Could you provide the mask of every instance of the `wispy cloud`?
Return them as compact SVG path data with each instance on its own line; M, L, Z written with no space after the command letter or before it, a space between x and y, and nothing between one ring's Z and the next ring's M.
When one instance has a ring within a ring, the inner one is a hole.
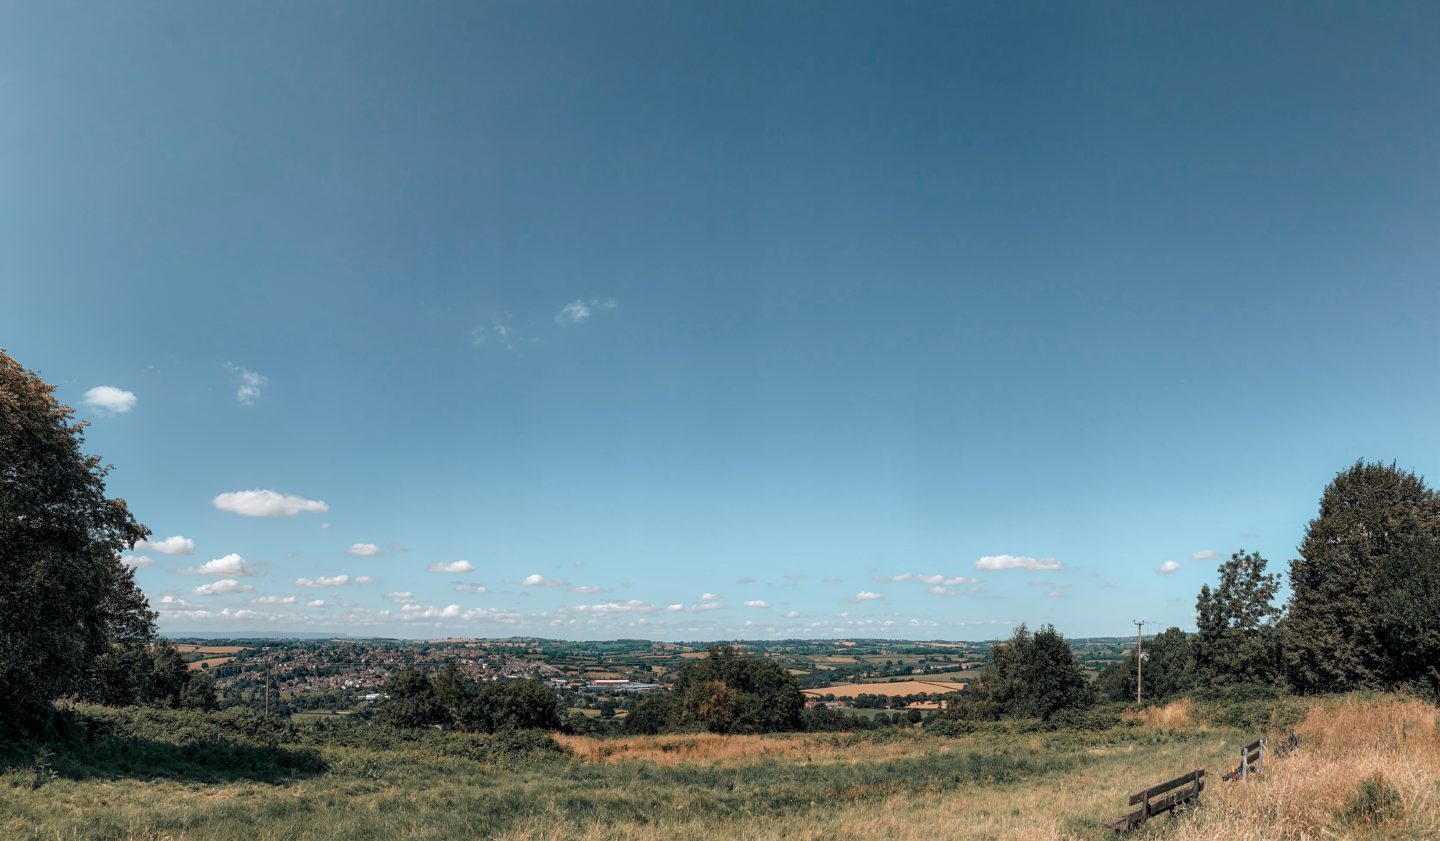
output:
M105 412L118 414L128 412L136 405L138 399L134 393L114 386L104 385L91 388L84 393L83 400L85 406Z
M516 351L519 345L538 341L538 339L524 336L514 327L512 315L508 312L502 312L491 317L490 324L474 328L471 333L472 344L476 347L497 347L510 352Z
M355 543L347 548L346 553L355 556L372 556L377 555L380 551L379 547L375 544L371 543Z
M309 588L335 587L348 586L350 583L350 576L343 574L332 577L319 577L313 578L303 577L295 579L295 586ZM364 582L357 581L357 583L368 583L368 580Z
M614 299L608 298L593 298L587 301L583 300L577 300L565 305L555 317L555 321L562 325L571 325L583 323L591 318L595 313L616 309L618 305Z
M1181 569L1182 565L1174 560L1166 560L1161 565L1158 571L1162 574L1172 574Z
M1217 553L1213 550L1209 549L1203 549L1191 553L1190 557L1192 561L1201 561L1210 559L1215 557Z
M267 489L252 490L222 493L212 499L212 506L218 510L232 512L243 516L258 517L292 517L304 512L328 512L328 504L323 501L307 499L296 495L283 494Z
M880 594L870 591L859 591L854 598L857 601L867 601L878 600L883 598Z
M766 609L771 607L771 603L768 601L756 599L757 600L748 600L744 602L744 606L748 608Z
M133 569L139 569L148 567L154 564L154 560L148 556L140 555L125 555L120 557L120 562L124 565Z
M262 395L262 388L268 384L268 378L255 371L242 367L237 369L240 380L236 393L236 399L242 405L246 406L253 405Z

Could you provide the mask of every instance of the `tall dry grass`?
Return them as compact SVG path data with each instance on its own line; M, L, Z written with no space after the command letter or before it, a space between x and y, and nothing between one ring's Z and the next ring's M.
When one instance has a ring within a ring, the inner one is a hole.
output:
M1194 711L1194 702L1189 698L1184 698L1159 707L1151 707L1135 712L1127 712L1122 715L1123 718L1134 720L1147 727L1179 729L1196 727Z
M1268 758L1264 773L1242 783L1220 784L1216 773L1201 808L1179 822L1170 837L1179 841L1259 841L1263 839L1324 839L1370 837L1440 839L1440 734L1435 707L1417 700L1397 698L1347 698L1317 704L1295 730L1301 741L1300 751L1283 759ZM1356 803L1367 780L1375 781L1399 794L1399 815L1375 824L1355 818Z

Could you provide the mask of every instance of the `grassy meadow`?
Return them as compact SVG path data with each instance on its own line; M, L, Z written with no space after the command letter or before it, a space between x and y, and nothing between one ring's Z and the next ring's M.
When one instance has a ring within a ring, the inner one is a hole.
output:
M1347 697L1287 706L1268 721L1295 720L1303 746L1297 755L1268 763L1265 775L1242 784L1222 785L1219 775L1261 728L1254 708L1212 709L1185 701L1091 729L1049 730L1016 722L970 725L952 736L916 729L844 734L757 736L681 735L606 739L525 733L490 737L358 727L352 722L305 721L281 724L255 716L83 708L69 745L41 758L9 756L0 784L0 837L8 839L247 839L755 839L1112 838L1102 822L1123 813L1129 792L1202 766L1212 778L1200 808L1173 819L1159 818L1133 837L1190 839L1440 838L1440 738L1435 709L1417 701L1383 697Z

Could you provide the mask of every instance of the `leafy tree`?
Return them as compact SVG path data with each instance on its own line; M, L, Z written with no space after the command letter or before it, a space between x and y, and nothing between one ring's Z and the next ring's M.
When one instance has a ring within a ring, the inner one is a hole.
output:
M0 711L39 710L61 695L79 688L90 666L116 642L147 640L153 633L154 616L118 555L150 533L134 519L123 499L106 498L104 481L110 469L99 458L81 453L85 423L75 421L73 410L55 401L52 387L0 350L0 548Z
M804 698L794 677L774 661L744 654L729 646L719 646L709 650L705 658L687 664L676 673L673 689L677 705L677 719L681 722L698 722L714 733L747 733L793 731L800 729Z
M386 681L382 690L386 698L380 707L378 716L381 722L397 727L416 728L443 725L449 721L449 715L444 705L440 703L433 685L425 675L414 669L407 669L392 674Z
M1284 662L1292 685L1304 692L1335 691L1383 685L1386 667L1393 662L1384 645L1377 600L1383 596L1391 609L1399 604L1380 588L1398 577L1391 567L1409 565L1406 555L1440 533L1440 498L1415 474L1388 464L1358 462L1337 476L1322 492L1319 514L1309 524L1299 552L1301 557L1290 562L1291 599L1283 633ZM1420 613L1434 614L1436 603L1414 605Z
M1051 624L1032 634L1023 623L1005 644L995 646L992 651L992 661L983 671L970 697L956 704L954 712L960 717L991 718L1008 717L1049 719L1061 710L1089 708L1094 702L1094 690L1069 645Z
M1440 541L1433 539L1415 540L1381 569L1377 582L1373 611L1376 639L1383 656L1380 669L1387 683L1406 687L1440 702Z
M670 695L654 695L642 699L624 720L624 730L628 733L639 735L651 735L663 732L676 716L677 711Z
M215 686L213 677L206 672L198 670L190 673L180 693L178 706L189 709L204 711L212 711L218 708Z
M1281 675L1275 618L1281 613L1272 603L1280 583L1279 574L1266 574L1267 561L1257 553L1245 553L1243 548L1219 566L1220 580L1215 590L1204 584L1196 598L1197 634L1193 646L1197 681L1203 685L1220 685L1275 682Z
M1190 636L1177 627L1172 627L1146 641L1143 648L1145 657L1143 672L1144 686L1143 699L1159 702L1187 692L1194 686L1194 668L1192 646ZM1135 652L1131 649L1122 660L1110 662L1095 681L1096 692L1101 698L1111 701L1133 701L1135 697Z
M481 683L473 694L462 703L457 717L461 724L468 729L491 733L507 730L535 729L558 730L562 727L562 707L559 697L544 684L535 679L492 681Z

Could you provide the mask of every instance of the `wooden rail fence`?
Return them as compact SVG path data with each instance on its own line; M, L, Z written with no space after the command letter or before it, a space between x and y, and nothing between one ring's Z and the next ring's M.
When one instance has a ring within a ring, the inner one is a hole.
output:
M1240 761L1237 768L1222 775L1222 780L1228 782L1238 779L1244 781L1250 773L1262 773L1266 748L1266 740L1262 738L1243 747L1240 753Z

